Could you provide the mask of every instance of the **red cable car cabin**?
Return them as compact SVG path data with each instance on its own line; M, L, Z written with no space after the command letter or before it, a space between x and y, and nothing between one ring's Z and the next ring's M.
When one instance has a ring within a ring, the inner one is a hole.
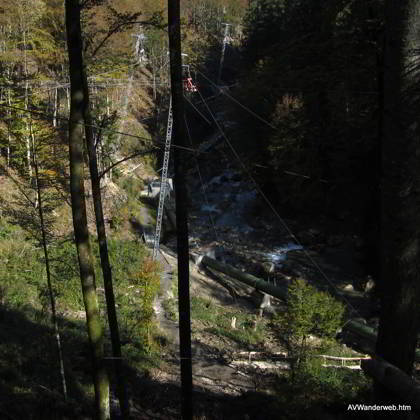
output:
M190 92L197 92L197 88L195 84L194 85L193 80L190 73L189 65L183 65L183 87L185 91Z

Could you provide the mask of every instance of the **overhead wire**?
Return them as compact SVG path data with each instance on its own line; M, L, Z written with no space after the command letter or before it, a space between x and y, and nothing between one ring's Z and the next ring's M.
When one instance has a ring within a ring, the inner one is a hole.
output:
M278 128L262 117L254 111L245 105L240 101L228 93L227 90L221 87L215 83L208 77L203 73L200 70L196 69L196 71L221 93L221 94L225 96L249 113L262 122L266 125L274 130L278 130ZM308 92L308 90L297 88L288 88L278 88L278 90L283 90L284 92L295 91L304 92ZM375 95L379 92L373 91L365 90L367 91L355 90L350 91L352 92L362 94L370 94ZM291 131L293 131L289 127L285 127Z
M289 235L302 249L306 257L333 289L338 292L337 288L329 278L325 272L303 246L286 222L277 211L274 206L263 191L247 167L238 154L226 135L213 113L208 105L204 102L220 133L225 140L231 151L253 184L260 195L264 200L280 222L283 227ZM342 298L353 312L359 315L359 312L341 292L340 294ZM202 96L200 91L197 92Z
M199 177L200 182L202 189L203 196L207 206L210 208L210 204L208 198L205 185L203 179L201 171L199 165L198 158L197 156L195 157L197 170ZM219 239L215 223L210 211L209 212L209 217L214 233L215 238L218 243ZM193 147L193 144L191 135L188 123L185 114L184 115L184 119L187 132L187 136L188 136L191 147Z
M201 117L207 122L207 124L211 125L210 121L206 118L190 100L185 96L184 97L184 98Z
M162 147L154 143L162 144L166 144L164 141L156 140L152 140L145 137L140 136L115 130L110 129L106 128L107 133L120 134L124 136L141 140L145 144L159 149ZM32 109L26 109L18 107L8 105L0 103L0 107L12 109L44 117L48 119L52 119L55 117L53 115L45 112ZM188 152L195 153L199 153L198 150L183 146L177 145L171 145L171 147L184 150ZM102 129L96 125L92 124L86 124L80 121L79 125L83 126L87 126L91 127L95 129ZM68 122L69 118L66 117L56 116L57 120L63 120ZM199 152L202 153L207 153L205 152Z
M208 81L220 91L220 93L226 96L251 114L256 118L271 128L277 131L277 127L276 127L272 124L259 115L230 95L226 92L226 89L222 89L215 83L201 72L201 71L197 70L198 74L199 73Z

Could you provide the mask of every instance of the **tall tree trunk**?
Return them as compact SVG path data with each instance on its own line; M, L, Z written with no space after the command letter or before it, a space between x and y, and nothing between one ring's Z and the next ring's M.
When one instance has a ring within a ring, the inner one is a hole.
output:
M34 135L33 134L31 121L30 123L30 132L32 139L32 161L35 173L35 178L37 194L38 207L38 211L40 222L42 238L42 244L44 253L47 282L47 286L49 295L51 311L51 320L53 325L57 348L58 360L60 368L60 375L64 399L67 399L67 387L65 373L64 362L61 343L61 339L58 324L55 299L51 279L50 263L46 235L46 230L44 220L43 206L39 176L39 172L35 147Z
M176 204L178 271L179 319L182 394L182 420L192 419L192 372L191 349L190 302L189 289L189 253L187 211L187 205L188 197L185 179L185 163L189 160L182 148L175 148L174 153ZM168 19L172 99L173 109L173 142L175 146L187 147L184 115L181 48L180 23L180 0L168 0Z
M112 272L109 260L107 241L100 186L100 178L98 172L98 168L97 155L95 145L95 138L93 128L92 119L89 107L89 93L88 82L85 68L83 68L83 90L85 99L84 114L86 139L89 159L89 164L91 179L93 200L100 253L101 265L103 274L104 286L109 326L113 353L115 372L116 372L119 403L123 419L129 419L129 404L124 379L121 348L118 322L115 305L115 300L113 288Z
M384 65L384 104L382 162L382 239L381 313L376 351L379 355L408 374L412 372L419 324L420 272L420 204L418 196L420 189L420 169L419 165L420 147L420 102L418 97L420 36L420 2L416 0L386 0L386 31ZM385 401L388 397L382 391L381 395Z
M24 104L25 110L28 110L29 101L28 94L29 87L28 74L27 63L26 40L26 32L24 29L23 36L24 46L23 44L24 52L24 64L25 86L25 93ZM28 173L31 180L32 178L32 172L31 149L31 139L28 119L26 122L27 129L26 130L26 153L27 157Z
M83 115L86 104L86 99L84 95L82 45L82 40L80 18L80 5L78 0L65 0L67 39L69 57L70 91L71 100L69 126L70 178L70 185L74 231L79 263L83 297L86 312L88 333L92 356L95 393L96 413L98 420L110 419L109 404L109 383L108 376L104 362L103 333L96 292L95 275L93 265L93 259L89 241L89 235L87 221L84 184L83 138L82 133Z

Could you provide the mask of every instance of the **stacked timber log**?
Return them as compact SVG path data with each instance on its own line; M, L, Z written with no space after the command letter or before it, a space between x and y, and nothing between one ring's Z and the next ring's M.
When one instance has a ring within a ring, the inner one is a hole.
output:
M284 301L287 301L287 288L276 286L262 279L237 269L229 264L222 263L207 256L203 256L200 262L206 267L214 269L255 288L255 289ZM354 335L366 340L371 345L369 346L373 349L377 339L377 332L374 328L370 327L359 320L354 319L347 322L343 328L343 330L348 331ZM416 350L416 361L420 361L420 350Z

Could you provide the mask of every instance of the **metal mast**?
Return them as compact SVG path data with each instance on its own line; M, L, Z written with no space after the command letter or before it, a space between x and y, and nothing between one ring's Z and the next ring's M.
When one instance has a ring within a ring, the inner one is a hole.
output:
M132 91L135 71L135 66L140 65L147 61L145 54L144 46L144 42L146 38L140 25L138 34L131 34L135 38L134 51L134 55L133 68L129 80L128 84L127 93L123 98L121 117L119 129L120 132L117 139L116 144L120 146L121 136L125 126L128 113L128 105L132 95Z
M171 96L169 107L167 127L163 165L161 179L159 201L156 224L156 230L154 239L153 260L156 260L159 249L160 237L162 224L164 203L165 198L168 184L167 179L167 175L169 164L170 151L172 135L173 118L172 111L172 98Z
M217 83L220 84L221 80L222 69L224 60L226 46L230 39L229 35L229 26L231 26L231 24L226 23L222 23L222 25L225 25L225 29L223 43L221 57L219 68Z

